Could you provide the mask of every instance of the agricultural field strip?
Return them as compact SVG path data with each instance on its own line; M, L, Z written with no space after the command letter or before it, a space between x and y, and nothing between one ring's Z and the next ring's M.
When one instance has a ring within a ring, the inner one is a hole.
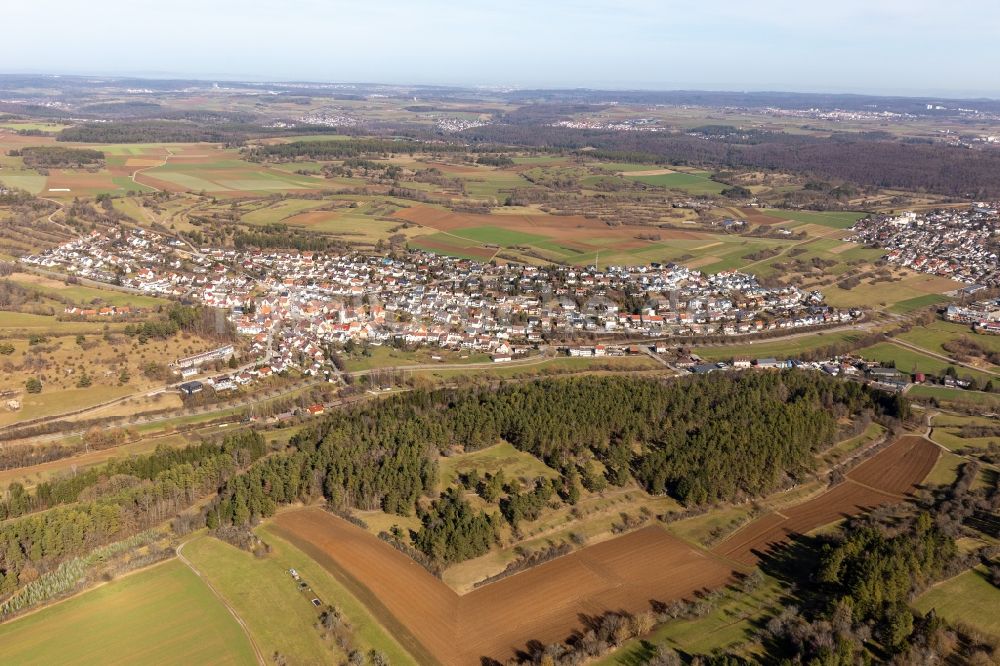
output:
M795 534L803 534L848 515L856 514L880 504L900 501L922 481L934 466L940 454L938 445L921 436L909 435L901 438L887 448L849 472L845 481L817 497L795 506L766 514L748 524L712 549L714 553L752 567L764 552L776 543L786 541Z
M274 531L317 559L335 574L361 589L361 595L373 601L388 626L395 626L424 649L440 664L468 664L484 656L502 659L513 654L530 640L559 641L580 626L579 615L624 609L636 612L648 609L651 596L667 600L691 595L700 590L718 587L731 579L733 567L708 553L692 547L657 527L650 527L583 549L460 596L403 554L367 532L316 508L281 513L274 521Z

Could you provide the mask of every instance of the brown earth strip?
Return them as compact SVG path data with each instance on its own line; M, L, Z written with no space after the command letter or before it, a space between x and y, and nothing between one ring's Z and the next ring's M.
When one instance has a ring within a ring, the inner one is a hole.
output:
M740 208L742 215L749 223L757 225L771 225L791 223L792 221L784 219L779 217L768 215L757 209L751 208Z
M849 473L846 480L818 497L757 519L708 552L697 549L654 525L586 548L460 595L403 554L366 531L315 507L289 511L274 517L275 530L336 575L357 595L422 663L479 664L484 656L503 662L534 641L546 644L567 639L589 618L610 611L639 612L650 608L651 603L691 597L697 592L720 587L733 579L733 562L753 567L761 553L802 533L886 503L897 502L925 478L937 460L939 448L920 436L905 436Z
M545 643L566 639L582 626L583 616L595 616L607 611L639 612L650 608L650 602L690 597L699 590L715 588L731 580L733 567L708 553L697 550L658 527L649 527L581 550L488 585L461 596L404 555L367 532L318 508L284 512L274 519L276 532L315 558L348 584L408 646L418 643L417 654L430 654L432 662L447 664L477 664L486 656L503 661L536 640Z
M911 435L903 437L850 472L845 481L812 500L783 510L782 514L768 513L747 525L713 548L714 553L748 566L754 566L762 554L798 534L803 534L839 519L862 513L882 504L899 502L902 496L912 493L933 467L939 455L939 448L922 437Z

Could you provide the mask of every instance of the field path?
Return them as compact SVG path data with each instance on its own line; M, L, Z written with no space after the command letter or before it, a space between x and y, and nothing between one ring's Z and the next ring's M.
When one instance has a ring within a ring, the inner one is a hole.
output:
M212 584L193 564L182 552L183 548L189 542L184 542L178 546L175 552L179 560L185 564L211 591L217 599L221 602L243 630L247 637L252 647L260 666L266 666L267 662L255 640L253 635L244 621L226 599Z
M138 182L136 178L141 173L154 168L158 168L167 165L170 158L174 156L174 154L170 148L165 148L167 154L164 158L161 164L144 167L137 169L129 176L133 183L140 186L149 188L157 192L161 192L162 190L156 187L146 184Z
M65 204L57 200L45 197L39 196L37 198L56 204L59 207L47 217L47 221L58 226L75 237L77 235L77 231L54 219L55 215L60 212L65 208Z

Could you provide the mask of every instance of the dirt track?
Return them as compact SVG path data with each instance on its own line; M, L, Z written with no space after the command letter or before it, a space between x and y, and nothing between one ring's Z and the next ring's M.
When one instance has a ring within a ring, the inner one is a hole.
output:
M282 513L274 520L275 530L341 578L370 607L419 660L448 664L478 664L484 655L502 661L535 640L544 644L565 639L581 626L585 616L594 616L610 610L641 611L650 608L650 602L691 596L696 591L721 586L731 578L732 566L675 538L659 527L650 527L575 552L460 596L403 554L363 530L324 511L314 508Z
M788 541L794 534L802 534L845 517L858 514L882 504L898 502L926 477L937 461L940 449L920 436L905 436L847 474L846 480L818 497L779 512L768 513L745 526L713 549L714 553L745 565L754 565L762 554L778 543Z

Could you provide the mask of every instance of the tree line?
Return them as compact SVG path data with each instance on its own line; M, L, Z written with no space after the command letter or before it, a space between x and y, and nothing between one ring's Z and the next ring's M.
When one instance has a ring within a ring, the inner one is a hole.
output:
M230 480L205 514L209 526L248 524L272 514L279 504L325 498L333 510L374 509L411 516L421 500L437 492L437 455L460 444L469 452L504 440L539 458L562 475L556 484L541 478L527 491L497 475L473 482L486 501L497 502L503 517L513 525L535 519L557 491L565 502L579 496L578 484L592 490L637 481L653 494L668 494L689 505L763 495L811 470L815 454L838 439L838 418L850 419L864 412L894 415L899 403L878 391L812 373L792 371L770 373L722 374L662 381L616 376L536 381L497 388L421 390L346 409L292 438L290 452L268 457ZM446 497L420 511L422 526L413 539L425 553L447 558L469 556L481 550L494 518L471 512L458 497Z
M26 166L33 168L66 168L96 166L102 165L105 157L103 152L90 149L69 148L58 146L38 146L34 147L27 147L17 150L11 151L12 155L21 156Z
M52 508L12 519L0 525L0 595L5 595L34 580L66 559L82 555L98 547L130 536L159 523L190 507L200 498L215 491L244 466L263 455L266 449L262 435L251 430L228 435L220 445L204 445L191 451L173 452L160 451L128 461L118 461L102 469L102 474L86 476L90 484L80 488L73 483L48 485L47 500L58 504ZM53 492L59 492L58 497L75 498L74 504L59 504Z

